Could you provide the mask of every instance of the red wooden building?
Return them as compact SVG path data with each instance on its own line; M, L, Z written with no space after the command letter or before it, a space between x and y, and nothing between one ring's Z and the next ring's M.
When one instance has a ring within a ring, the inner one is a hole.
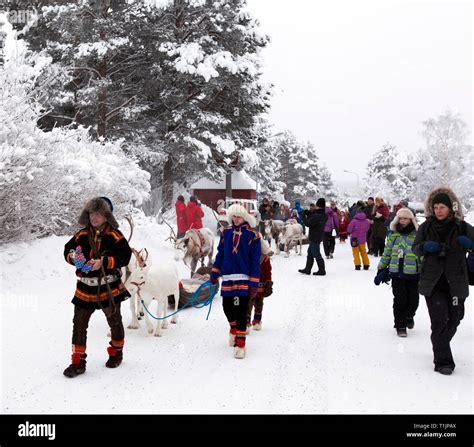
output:
M218 206L226 199L226 191L225 176L220 182L216 182L206 179L202 179L191 185L192 194L198 198L198 200L215 210L217 210ZM232 176L232 198L249 199L256 199L256 191L257 185L255 181L250 178L244 170L233 171Z

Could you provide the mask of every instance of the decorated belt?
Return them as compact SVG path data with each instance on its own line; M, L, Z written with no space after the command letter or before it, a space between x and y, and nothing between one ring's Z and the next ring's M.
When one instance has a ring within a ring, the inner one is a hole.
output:
M242 274L231 274L229 275L222 275L222 280L225 281L237 281L248 280L250 279L248 275Z
M98 286L99 284L99 278L93 277L95 278L92 278L78 277L77 280L89 286ZM106 283L110 283L115 281L119 279L117 275L108 275L104 278L102 278L101 285Z

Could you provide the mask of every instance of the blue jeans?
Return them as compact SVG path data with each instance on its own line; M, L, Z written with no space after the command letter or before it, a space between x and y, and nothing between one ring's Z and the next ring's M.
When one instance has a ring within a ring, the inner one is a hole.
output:
M320 246L321 242L310 242L308 249L307 255L309 258L313 258L317 261L323 259L321 255L320 248Z

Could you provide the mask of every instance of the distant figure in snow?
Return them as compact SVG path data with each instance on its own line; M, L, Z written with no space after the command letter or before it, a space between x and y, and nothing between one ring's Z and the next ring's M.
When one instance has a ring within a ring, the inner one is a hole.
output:
M188 228L186 213L186 206L184 198L182 195L179 195L175 204L176 215L177 221L177 239L183 238Z
M189 200L188 204L186 208L186 213L187 229L192 229L197 230L203 228L202 219L204 217L204 213L201 208L201 204L200 203L195 196L191 196Z

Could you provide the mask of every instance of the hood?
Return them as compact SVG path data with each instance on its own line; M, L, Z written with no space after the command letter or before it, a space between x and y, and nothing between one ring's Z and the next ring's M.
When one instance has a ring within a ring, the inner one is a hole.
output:
M399 222L400 217L405 217L410 219L413 224L415 228L415 230L418 230L419 225L415 216L408 208L402 208L397 211L397 212L396 216L390 224L390 230L394 231L398 231L395 229Z
M462 205L456 194L448 187L443 186L434 189L429 193L425 201L425 206L424 204L426 218L430 217L434 217L434 211L433 207L431 203L433 198L439 193L443 193L447 194L451 201L453 205L453 209L455 217L463 221L464 217L462 210Z
M366 214L362 211L358 211L355 215L355 217L354 218L358 220L366 220L367 218Z

